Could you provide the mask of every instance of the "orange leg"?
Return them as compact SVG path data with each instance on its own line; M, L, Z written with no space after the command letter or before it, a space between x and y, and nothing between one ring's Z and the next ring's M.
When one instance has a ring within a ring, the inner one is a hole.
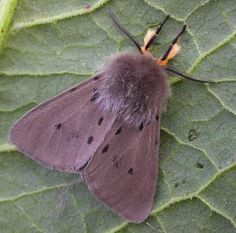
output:
M165 66L168 62L170 60L176 56L180 50L181 46L178 44L178 40L179 38L184 32L186 28L186 24L182 29L181 31L172 42L168 49L167 50L162 57L163 58L158 59L157 63L161 66Z
M149 29L145 37L144 38L144 44L141 48L142 52L144 53L148 52L148 50L151 45L154 41L164 25L169 17L169 15L168 15L158 28L155 30L151 30Z

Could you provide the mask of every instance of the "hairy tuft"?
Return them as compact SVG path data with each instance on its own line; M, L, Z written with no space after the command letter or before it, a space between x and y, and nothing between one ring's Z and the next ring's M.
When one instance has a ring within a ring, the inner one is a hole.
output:
M100 95L96 102L100 105L103 111L111 111L118 115L118 117L135 126L145 125L155 120L156 116L160 114L163 110L167 99L171 92L169 83L166 77L167 75L164 69L157 64L155 59L150 55L145 55L128 53L124 53L116 56L111 59L102 70L103 78L98 88Z

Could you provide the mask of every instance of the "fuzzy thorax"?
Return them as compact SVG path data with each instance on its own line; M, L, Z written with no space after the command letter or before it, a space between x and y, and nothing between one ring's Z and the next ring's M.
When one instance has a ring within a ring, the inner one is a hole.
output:
M170 94L170 87L167 79L165 70L157 64L156 60L151 55L147 54L143 55L139 54L124 53L111 58L102 71L103 77L101 83L98 88L99 96L97 100L103 111L111 111L130 124L138 127L142 124L143 125L147 124L155 120L156 116L160 114L165 107L166 100Z

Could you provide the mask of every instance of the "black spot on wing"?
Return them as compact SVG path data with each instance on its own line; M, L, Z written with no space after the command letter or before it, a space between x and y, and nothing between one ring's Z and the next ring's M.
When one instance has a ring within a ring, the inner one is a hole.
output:
M160 120L159 119L159 115L156 115L156 121Z
M97 80L101 77L98 75L97 75L93 77L93 80Z
M73 92L78 88L76 87L72 88L68 91L71 92Z
M98 123L99 127L102 123L104 118L102 116L101 118L99 118Z
M142 131L144 127L143 122L142 122L139 127L139 130Z
M56 129L60 130L62 125L61 123L57 123L59 124L55 124Z
M129 176L130 175L134 175L134 169L132 168L131 167L128 171Z
M87 141L88 144L91 144L93 140L93 136L89 136L88 140Z
M108 144L103 148L102 153L106 153L108 151L109 145Z
M122 127L121 127L118 129L117 130L115 134L116 135L120 134L122 130Z
M91 102L96 100L100 95L100 93L96 92L95 92L93 96L92 96L90 100Z

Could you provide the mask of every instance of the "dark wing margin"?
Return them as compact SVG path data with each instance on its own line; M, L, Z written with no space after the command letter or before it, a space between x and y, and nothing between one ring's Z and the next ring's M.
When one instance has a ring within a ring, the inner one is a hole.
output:
M96 88L103 76L101 75L92 78L39 105L27 113L19 120L15 123L10 132L10 141L15 144L18 150L26 154L32 159L37 161L45 167L62 171L74 173L78 173L81 167L85 165L96 150L114 122L114 116L108 114L104 115L100 110L93 100ZM101 117L106 124L97 125Z
M157 178L158 150L160 127L159 120L144 127L142 130L125 126L121 120L116 120L116 121L109 132L106 136L104 141L99 147L94 155L82 172L82 175L90 190L95 196L101 200L114 211L118 213L122 217L132 222L139 223L145 220L151 212L156 191Z

